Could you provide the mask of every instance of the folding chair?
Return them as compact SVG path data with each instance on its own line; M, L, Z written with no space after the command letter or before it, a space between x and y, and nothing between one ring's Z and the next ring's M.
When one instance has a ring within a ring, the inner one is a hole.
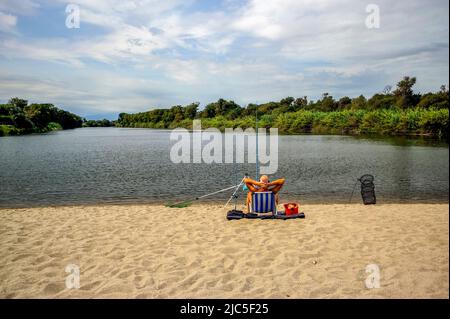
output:
M256 192L252 194L252 201L251 205L252 213L267 213L272 212L275 216L277 213L275 194L273 192L267 191L269 192Z

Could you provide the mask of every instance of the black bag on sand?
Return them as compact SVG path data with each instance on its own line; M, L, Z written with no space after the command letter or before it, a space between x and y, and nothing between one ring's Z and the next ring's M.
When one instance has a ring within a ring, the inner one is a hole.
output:
M252 213L244 214L243 211L237 210L232 210L227 212L227 219L230 220L237 220L245 218L250 219L284 219L282 220L301 218L305 218L305 214L302 212L298 213L300 214L292 215L285 215L284 212L280 212L279 211L277 215L271 215L261 216L255 213Z
M227 213L227 219L230 220L236 219L240 219L244 218L244 214L243 211L237 210L232 210L228 212Z
M374 180L374 176L367 174L366 174L357 179L360 181L361 185L361 196L362 194L363 203L366 205L372 204L376 204L376 200Z

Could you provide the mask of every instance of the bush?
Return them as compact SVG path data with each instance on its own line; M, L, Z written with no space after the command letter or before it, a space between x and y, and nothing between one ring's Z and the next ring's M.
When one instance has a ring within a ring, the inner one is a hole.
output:
M47 126L47 128L46 128L48 131L61 130L64 128L61 125L61 124L54 122L50 122Z
M34 126L33 122L26 117L24 113L19 113L13 116L13 121L15 126L20 129L24 129L26 131L31 131L34 127Z
M313 127L315 117L315 113L311 111L300 111L295 113L295 117L293 122L291 126L291 131L300 133L304 133L311 132L311 131Z
M21 131L14 127L15 126L9 125L0 125L0 136L17 135L21 134Z
M7 115L0 115L0 125L14 125L14 122L11 116Z
M448 129L449 113L448 109L432 109L423 114L419 120L419 125L422 130L422 132L427 133L427 132L441 137L448 137Z

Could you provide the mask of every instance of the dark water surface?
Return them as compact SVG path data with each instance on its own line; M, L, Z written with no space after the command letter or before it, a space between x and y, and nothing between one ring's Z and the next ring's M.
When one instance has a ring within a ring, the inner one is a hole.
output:
M85 128L38 135L0 137L0 206L5 207L75 204L144 202L164 202L180 200L198 196L233 185L239 181L244 172L255 174L255 164L175 164L170 161L170 149L175 142L169 140L170 131L161 130L114 128ZM274 177L285 177L287 182L282 194L282 199L295 198L308 203L344 203L348 202L355 180L366 172L375 176L376 193L379 202L448 202L449 182L449 151L448 144L404 138L373 139L345 136L296 135L279 137L279 168ZM230 196L229 192L210 197L210 200L222 200ZM357 188L352 202L361 202Z

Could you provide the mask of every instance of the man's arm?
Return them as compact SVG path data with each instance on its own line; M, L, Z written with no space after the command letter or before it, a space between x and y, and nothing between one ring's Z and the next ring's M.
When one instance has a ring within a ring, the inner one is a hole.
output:
M285 182L285 180L286 179L282 178L269 183L268 185L268 189L274 193L276 194L277 193L280 191Z
M279 178L281 179L278 179L272 182L268 183L268 186L272 186L283 185L285 183L285 179L283 178Z
M261 187L265 186L264 183L259 182L254 180L250 178L246 178L245 177L244 182L248 188L251 192L257 192Z

